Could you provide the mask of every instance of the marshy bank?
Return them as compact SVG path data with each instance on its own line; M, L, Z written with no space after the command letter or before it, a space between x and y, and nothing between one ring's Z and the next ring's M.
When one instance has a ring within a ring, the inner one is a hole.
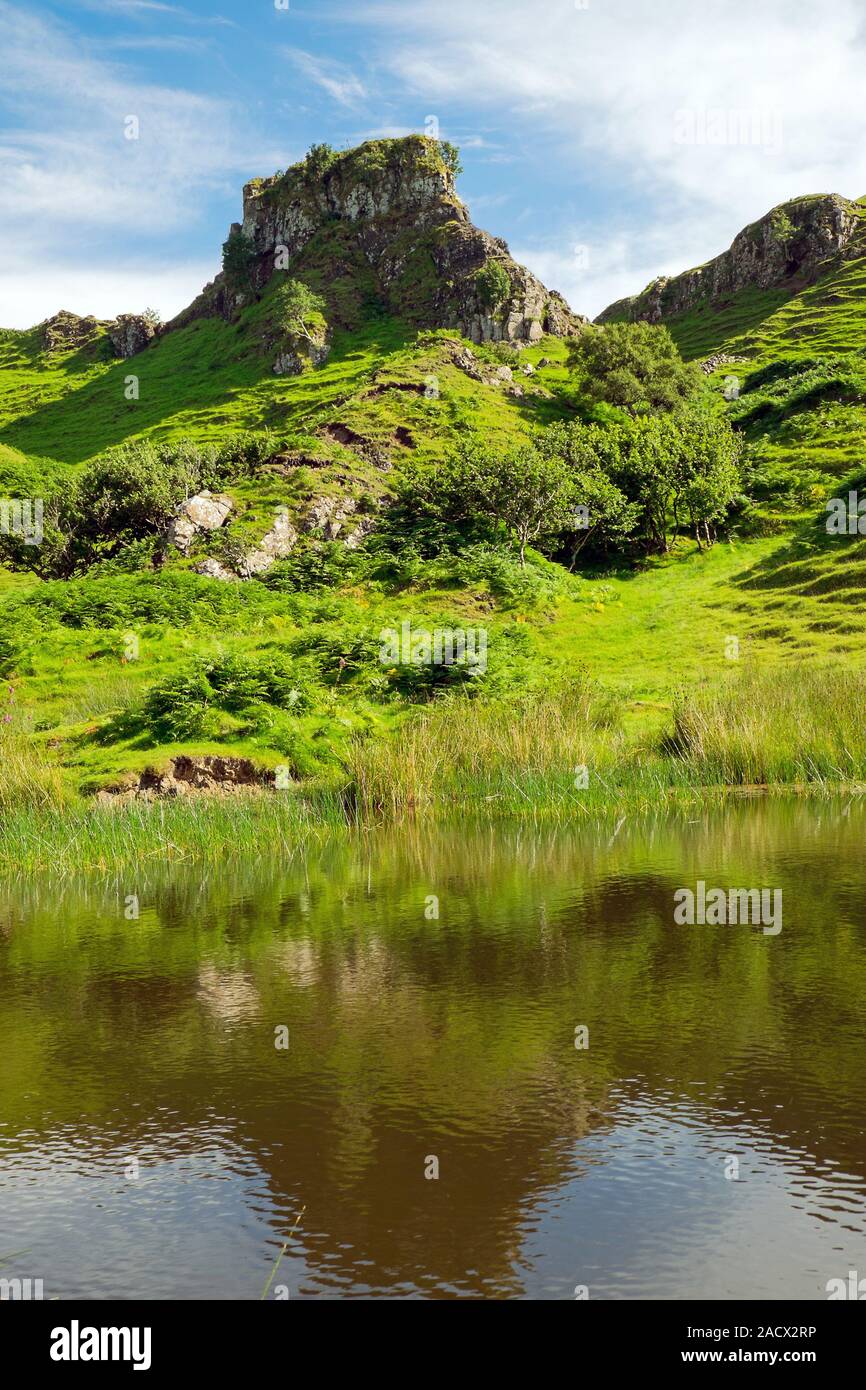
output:
M866 675L843 668L797 667L745 667L719 679L676 692L668 705L626 699L583 677L566 687L517 699L484 700L455 695L413 708L388 736L353 740L337 776L280 782L271 769L263 770L261 790L230 784L230 795L189 794L128 793L107 806L77 795L45 745L7 726L0 735L0 866L5 870L113 868L158 857L174 860L236 860L289 853L302 843L347 830L421 819L442 820L616 823L622 816L644 816L668 807L701 808L751 790L857 796L866 785ZM149 786L179 788L170 770L151 777ZM204 752L197 761L211 766L219 759ZM201 784L214 791L210 772Z

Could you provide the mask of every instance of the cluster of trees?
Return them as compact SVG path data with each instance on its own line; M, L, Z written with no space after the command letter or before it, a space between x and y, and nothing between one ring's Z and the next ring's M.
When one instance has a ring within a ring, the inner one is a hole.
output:
M553 553L569 560L572 568L580 554L661 554L668 551L676 535L688 530L700 547L713 545L718 527L742 493L741 442L704 388L701 372L683 363L666 329L637 324L588 331L575 343L571 356L574 370L602 418L555 423L537 432L533 439L501 449L476 436L467 437L446 461L424 471L415 468L408 476L403 503L430 522L473 530L480 518L515 540L523 566L527 545L545 542Z

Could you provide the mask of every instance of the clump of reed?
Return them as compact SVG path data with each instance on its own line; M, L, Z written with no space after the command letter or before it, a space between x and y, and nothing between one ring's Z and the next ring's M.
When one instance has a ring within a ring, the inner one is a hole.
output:
M586 681L528 697L485 701L457 694L414 711L401 725L395 737L374 742L356 742L349 763L359 819L398 817L406 812L488 805L491 811L498 812L579 802L578 793L592 789L592 776L586 789L580 785L581 769L608 770L613 775L623 751L623 739L613 701Z
M0 812L4 815L14 808L27 808L49 810L62 807L68 799L62 774L57 766L52 763L48 751L39 743L19 730L12 721L12 716L3 715L0 724Z
M677 694L674 703L674 732L666 750L688 770L690 779L705 785L784 785L858 782L866 779L866 674L840 666L819 668L793 665L768 669L746 667L728 679Z

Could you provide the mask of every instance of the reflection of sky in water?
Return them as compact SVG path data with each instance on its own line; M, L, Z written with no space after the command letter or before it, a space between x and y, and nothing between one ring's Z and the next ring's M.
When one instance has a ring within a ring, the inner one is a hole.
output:
M799 1164L796 1155L781 1156L764 1137L746 1127L710 1125L697 1109L639 1101L618 1109L614 1129L579 1141L573 1148L574 1176L544 1196L528 1217L519 1262L526 1292L533 1297L574 1298L576 1285L587 1285L590 1298L824 1299L828 1280L864 1263L866 1216L863 1180L830 1169L816 1176L813 1161ZM728 1156L739 1158L739 1181L725 1178Z
M864 1186L860 1179L773 1152L772 1141L747 1127L709 1125L698 1107L614 1096L616 1123L573 1144L563 1157L569 1176L537 1197L520 1222L522 1237L515 1247L511 1279L489 1281L487 1293L572 1300L577 1285L587 1285L590 1298L768 1299L826 1297L826 1282L863 1264ZM137 1147L141 1175L133 1182L122 1175L132 1155L95 1137L92 1149L82 1145L82 1136L59 1136L37 1156L19 1149L14 1156L0 1141L3 1249L26 1250L3 1274L44 1279L46 1297L134 1298L147 1289L169 1298L257 1298L292 1227L292 1204L274 1192L248 1151L214 1127L209 1134L154 1135L152 1149ZM274 1284L287 1286L291 1298L382 1289L372 1269L367 1284L360 1250L342 1252L354 1271L351 1281L337 1251L330 1251L319 1265L303 1253L308 1233L302 1227L279 1262ZM432 1290L426 1278L402 1281L390 1291L408 1295ZM739 1158L739 1181L723 1176L731 1155ZM38 1191L39 1229L34 1235L31 1200Z
M59 1138L42 1152L38 1163L26 1152L12 1159L0 1139L2 1223L0 1230L0 1250L23 1251L2 1273L44 1278L45 1297L130 1298L148 1295L170 1298L259 1298L287 1230L275 1231L273 1204L265 1176L229 1136L203 1135L203 1147L196 1149L197 1135L165 1135L151 1151L137 1147L141 1175L134 1181L123 1176L130 1158L118 1136L117 1147L107 1150L100 1139L92 1150L83 1146L80 1137ZM304 1263L289 1251L281 1262L278 1280L296 1292ZM39 1223L33 1223L34 1184L38 1191ZM172 1156L170 1149L188 1149Z

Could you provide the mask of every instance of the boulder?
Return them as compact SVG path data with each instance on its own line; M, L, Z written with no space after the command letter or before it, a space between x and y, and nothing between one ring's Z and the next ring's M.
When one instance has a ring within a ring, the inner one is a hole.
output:
M195 536L203 532L211 532L223 526L232 509L233 504L229 497L206 490L181 503L169 534L169 541L184 553L188 553Z
M136 314L121 314L109 327L109 337L117 355L124 359L134 356L144 348L157 333L157 323L149 317Z
M279 559L289 554L294 548L298 539L298 532L289 520L288 511L280 510L274 525L262 539L258 546L245 556L240 570L244 578L265 572Z

